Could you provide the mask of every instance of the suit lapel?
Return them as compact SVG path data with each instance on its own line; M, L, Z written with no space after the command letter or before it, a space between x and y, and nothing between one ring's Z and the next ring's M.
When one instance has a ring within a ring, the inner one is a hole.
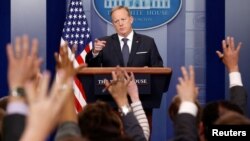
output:
M115 35L112 35L112 38L113 48L115 52L114 54L115 54L119 55L117 56L120 63L120 65L121 63L123 67L124 65L123 56L122 56L120 44L119 39L117 34L113 34ZM115 60L115 57L114 58Z
M131 64L133 61L135 55L141 43L141 39L139 35L138 34L137 35L135 31L134 34L134 35L132 43L131 51L129 56L128 65L129 66L133 65Z

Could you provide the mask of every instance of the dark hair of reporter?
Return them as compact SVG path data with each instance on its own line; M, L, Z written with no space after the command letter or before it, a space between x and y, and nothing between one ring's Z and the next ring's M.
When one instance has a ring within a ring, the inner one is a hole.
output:
M89 140L81 137L75 136L68 136L66 137L62 137L64 138L57 140L60 141L89 141Z
M78 121L82 136L92 141L130 141L130 138L129 138L123 134L122 127L122 123L120 118L114 111L111 106L106 103L107 102L98 101L97 102L88 104L84 107L83 111L78 114Z
M219 117L220 118L216 120L215 123L217 125L250 125L250 120L245 116L236 112L228 112L226 113Z
M203 109L202 117L201 120L204 126L205 132L205 137L206 139L209 135L208 136L209 131L208 133L209 126L210 127L215 124L216 120L224 114L230 111L232 111L242 115L244 115L244 113L241 108L237 105L225 100L220 100L222 101L214 101L206 104L204 108Z
M175 120L178 113L179 108L181 103L181 101L178 95L174 96L172 100L168 109L168 113L170 117L170 118L173 122ZM195 101L195 105L196 105L198 109L197 118L196 117L197 121L197 125L198 127L201 119L202 108L199 102L197 101Z
M3 131L2 133L3 128L2 128L4 116L5 116L5 110L1 108L0 109L0 141L4 140L2 139L3 135Z
M243 111L241 110L239 106L228 101L223 100L221 101L214 101L206 104L206 105L203 110L202 117L202 121L205 126L209 126L214 124L214 123L221 115L227 111L233 111L238 113L244 115Z
M3 96L5 97L1 97L0 100L0 108L1 108L5 111L7 106L8 100L9 99L8 96Z

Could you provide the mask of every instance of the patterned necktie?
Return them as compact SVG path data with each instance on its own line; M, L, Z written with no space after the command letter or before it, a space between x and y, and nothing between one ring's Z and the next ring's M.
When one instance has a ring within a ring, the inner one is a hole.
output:
M129 48L127 44L128 39L126 38L124 38L121 40L125 43L124 44L122 48L122 53L123 55L124 65L126 68L127 64L129 57Z

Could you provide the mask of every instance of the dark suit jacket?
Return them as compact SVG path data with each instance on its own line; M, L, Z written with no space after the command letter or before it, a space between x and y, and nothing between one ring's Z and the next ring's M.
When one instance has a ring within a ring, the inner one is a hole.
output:
M239 106L243 111L246 116L247 110L247 93L245 89L243 88L245 87L239 86L235 86L231 88L230 89L230 102L231 102Z
M174 121L174 136L173 140L176 141L197 141L199 140L198 133L196 117L192 116L191 114L183 113L177 115L175 120Z
M3 141L19 141L22 134L24 130L25 126L25 121L26 117L24 115L16 114L10 114L12 115L8 115L4 117L3 124Z
M138 34L134 32L134 38L133 36L132 46L127 66L130 67L142 67L146 66L151 67L161 67L163 66L163 62L161 57L159 53L153 38L144 35ZM119 40L118 35L119 34L113 34L113 35L102 38L99 40L104 40L106 41L106 45L100 53L94 58L93 59L93 55L91 50L87 55L85 59L89 67L115 67L118 65L122 67L124 67L123 59Z
M123 122L124 129L126 134L134 140L132 141L146 141L146 139L144 135L143 131L140 125L133 112L129 112L126 116L123 116L121 117Z

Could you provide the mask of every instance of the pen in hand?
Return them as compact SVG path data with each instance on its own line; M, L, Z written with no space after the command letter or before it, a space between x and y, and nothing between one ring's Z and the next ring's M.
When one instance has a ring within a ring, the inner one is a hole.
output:
M106 92L106 89L107 91L109 87L117 82L117 80L114 80L110 82L109 85L105 86L102 90L102 93Z

